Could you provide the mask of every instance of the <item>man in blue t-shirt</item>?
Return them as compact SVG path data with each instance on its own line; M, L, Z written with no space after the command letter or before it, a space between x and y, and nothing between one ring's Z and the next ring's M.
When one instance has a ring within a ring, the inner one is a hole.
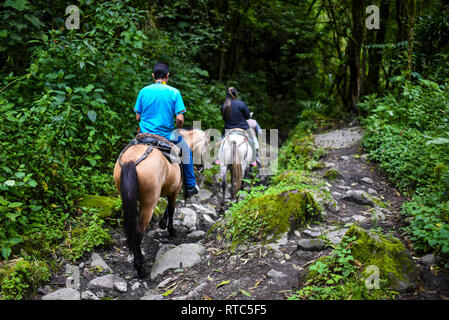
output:
M139 123L140 132L145 133L150 133L159 135L176 144L182 149L182 163L184 175L185 193L185 197L188 198L198 193L193 167L193 159L192 152L186 143L178 133L176 135L173 118L176 114L176 128L182 128L184 122L184 118L183 114L186 110L179 90L166 84L169 78L169 68L166 64L158 62L153 69L153 76L155 83L147 86L140 90L134 109L136 114L136 118Z

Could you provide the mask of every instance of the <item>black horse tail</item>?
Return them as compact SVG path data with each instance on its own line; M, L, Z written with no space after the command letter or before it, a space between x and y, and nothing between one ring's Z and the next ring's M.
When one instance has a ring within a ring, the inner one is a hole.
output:
M139 241L139 237L140 233L137 229L137 220L138 214L137 201L139 196L138 179L135 163L131 161L123 164L121 171L120 185L122 198L122 206L124 213L124 219L123 226L127 240L127 244L130 251L133 253Z

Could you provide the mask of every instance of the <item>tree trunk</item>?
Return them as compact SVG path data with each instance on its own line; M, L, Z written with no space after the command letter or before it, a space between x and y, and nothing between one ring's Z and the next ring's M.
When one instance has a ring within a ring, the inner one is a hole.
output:
M379 86L380 72L382 61L382 53L383 49L379 49L371 48L369 56L369 67L367 81L367 86L366 84L368 94L377 93L381 93ZM387 26L389 18L390 12L390 8L391 0L383 0L380 7L380 29L376 31L375 44L384 44L386 36Z
M365 8L364 1L360 0L352 0L352 36L349 40L348 48L348 52L350 76L350 82L348 98L349 98L349 111L358 114L359 112L358 105L360 97L361 81L361 50L364 40L364 10Z
M410 7L408 23L408 64L407 69L408 71L407 76L407 80L410 80L411 76L412 68L412 63L413 45L414 35L415 5L415 0L410 0L411 4Z
M398 30L396 38L397 42L402 42L407 40L407 18L408 16L406 10L407 12L407 2L403 0L396 0L396 21L398 26Z

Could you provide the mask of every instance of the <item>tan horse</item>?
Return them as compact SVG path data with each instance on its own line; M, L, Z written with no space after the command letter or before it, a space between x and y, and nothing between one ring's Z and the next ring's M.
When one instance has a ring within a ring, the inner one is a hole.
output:
M207 148L209 144L209 140L205 131L197 128L193 128L192 130L178 129L178 133L182 136L192 151L193 157L194 165L200 165L205 166L204 160L204 156L207 151Z
M136 166L135 163L148 149L148 145L138 144L128 148L123 154L121 159L123 164L121 167L118 159L115 165L114 172L114 181L117 189L122 199L122 205L124 212L124 226L128 248L134 255L134 266L138 274L141 278L146 276L141 249L141 242L145 231L152 218L154 210L158 202L160 197L167 197L168 203L164 215L159 224L162 229L167 228L167 221L169 235L174 237L175 233L173 226L173 216L177 196L181 189L182 183L180 168L179 163L170 163L165 157L160 150L153 148L149 155ZM137 200L140 203L141 209L139 222L137 222L139 215L137 205Z

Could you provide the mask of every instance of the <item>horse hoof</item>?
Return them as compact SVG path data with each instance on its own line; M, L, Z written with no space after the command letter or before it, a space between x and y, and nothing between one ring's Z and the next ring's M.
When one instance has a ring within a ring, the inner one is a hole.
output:
M147 274L145 270L145 268L141 267L143 268L138 268L137 271L138 277L142 279L143 278L145 278Z
M162 219L159 223L159 227L163 230L165 230L167 226L166 222Z
M177 234L175 230L176 229L169 229L168 232L170 237L176 237L176 233Z

